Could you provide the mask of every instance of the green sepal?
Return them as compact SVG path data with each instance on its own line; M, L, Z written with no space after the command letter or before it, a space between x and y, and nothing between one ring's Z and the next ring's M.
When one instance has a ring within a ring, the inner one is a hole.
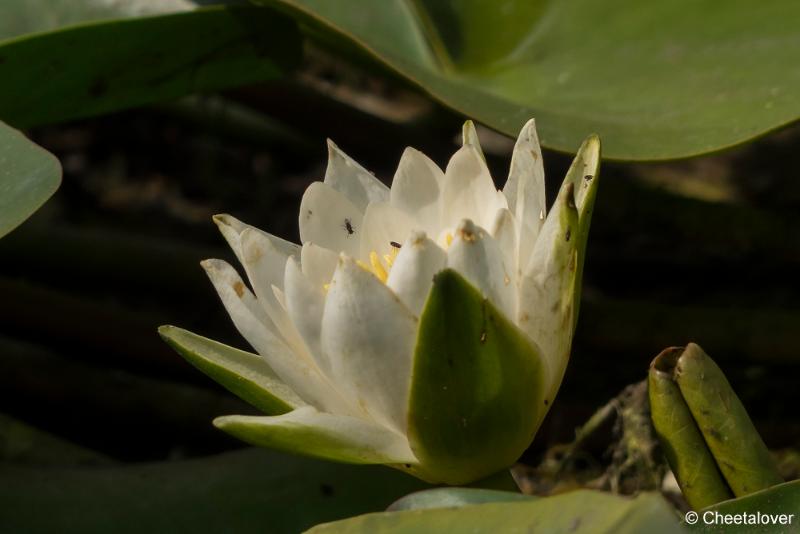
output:
M160 335L165 341L191 364L239 397L270 416L286 413L306 404L289 386L282 382L267 363L261 356L240 350L206 338L177 327L165 325L158 329Z
M572 183L575 204L578 214L578 226L576 246L578 260L573 299L574 304L573 323L573 329L577 324L580 306L582 279L587 244L595 200L599 183L599 172L601 157L601 145L600 138L596 135L591 135L581 145L565 177L562 188L566 188Z
M733 494L724 479L679 389L672 376L672 371L678 358L684 350L681 346L663 350L653 361L650 368L648 384L652 422L668 462L688 504L695 510L732 498Z
M213 421L216 427L244 441L256 446L323 459L346 463L361 464L389 464L408 471L414 468L415 459L409 448L405 438L375 423L359 418L320 412L309 405L279 416L249 416L235 415L218 417Z
M697 344L689 343L675 365L674 374L681 393L720 469L735 496L740 497L783 482L773 457L755 428L744 407L720 369L703 351Z
M409 442L425 473L423 478L432 482L462 485L478 480L508 467L516 461L534 437L544 408L543 400L545 391L544 373L539 348L474 287L455 271L448 269L437 274L421 317L413 367L409 406L408 427Z

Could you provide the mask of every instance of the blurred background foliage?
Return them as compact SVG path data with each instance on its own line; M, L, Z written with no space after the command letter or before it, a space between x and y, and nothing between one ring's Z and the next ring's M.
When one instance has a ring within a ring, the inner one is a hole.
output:
M224 7L180 0L152 2L14 0L0 4L0 120L19 129L58 158L64 171L61 189L31 218L0 241L0 384L0 448L0 508L16 511L12 531L50 531L56 519L74 531L101 531L113 522L178 531L214 526L212 513L242 518L237 531L256 530L271 519L277 530L295 531L325 521L383 508L419 484L390 470L336 466L247 449L210 426L215 415L255 412L197 372L160 340L155 327L169 322L244 348L197 262L208 257L232 258L209 217L225 211L279 236L298 241L297 210L305 186L324 175L327 136L384 181L389 181L404 147L415 146L443 166L456 147L463 113L509 135L534 115L547 148L573 151L585 135L597 130L615 160L669 159L722 149L794 121L800 113L800 75L791 66L800 50L794 2L773 2L767 7L667 1L635 9L624 0L601 4L584 0L530 3L530 12L480 10L481 2L377 2L368 4L288 0ZM559 397L523 462L544 467L574 438L576 428L629 384L643 380L652 357L665 347L697 341L722 367L770 449L779 451L784 477L797 478L800 424L795 413L800 362L800 237L800 188L796 168L800 129L792 126L726 152L657 163L605 162L587 257L582 307L571 360ZM5 172L13 156L32 150L12 128L0 124L0 227L10 230L53 193L59 175L45 153L28 166L46 174ZM625 433L615 424L600 439L586 440L572 467L576 475L553 486L540 482L541 468L522 469L530 476L529 490L544 493L595 480L618 460L613 444ZM484 127L479 132L494 178L503 184L513 140ZM571 158L548 149L544 153L551 201ZM614 488L629 493L648 485L636 479ZM508 19L517 22L507 33L499 30Z

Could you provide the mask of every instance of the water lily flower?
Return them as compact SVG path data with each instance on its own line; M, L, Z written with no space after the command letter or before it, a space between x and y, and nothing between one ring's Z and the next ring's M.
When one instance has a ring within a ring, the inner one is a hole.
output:
M493 183L471 121L464 124L463 145L452 157L444 170L412 147L404 151L390 189L331 143L325 181L310 184L302 199L299 214L300 246L243 223L228 214L214 219L245 271L249 286L231 265L219 259L202 263L235 325L259 355L233 349L178 328L161 327L162 336L196 366L269 415L263 416L224 416L213 421L217 427L252 444L344 462L391 465L432 483L467 484L510 467L530 444L559 387L568 359L577 312L583 257L597 185L600 145L597 136L589 137L580 148L549 214L546 209L542 157L533 119L524 126L514 148L509 176L501 192Z

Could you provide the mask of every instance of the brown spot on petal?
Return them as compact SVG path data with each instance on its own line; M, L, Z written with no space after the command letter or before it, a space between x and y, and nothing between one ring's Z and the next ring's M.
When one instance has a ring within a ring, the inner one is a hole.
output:
M244 294L244 284L240 281L238 281L234 283L233 288L239 298L242 298Z

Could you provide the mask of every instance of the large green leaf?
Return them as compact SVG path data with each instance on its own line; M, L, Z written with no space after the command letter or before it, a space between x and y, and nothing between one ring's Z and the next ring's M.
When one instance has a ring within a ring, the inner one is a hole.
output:
M61 180L61 168L59 162L53 155L30 141L21 133L0 122L0 237L8 233L35 212L57 189ZM0 76L0 92L6 80Z
M0 42L0 119L20 127L98 114L178 97L190 93L218 90L275 78L298 61L300 56L300 39L294 23L283 15L256 7L221 7L217 6L157 16L137 17L98 21Z
M449 269L437 274L421 316L413 369L408 418L408 435L413 450L426 472L421 476L453 485L465 484L483 478L510 466L531 442L544 412L545 374L538 350L524 334L460 275Z
M317 534L350 533L377 533L462 532L477 534L545 532L549 534L571 533L620 534L645 532L652 534L683 532L676 515L662 497L656 494L644 493L633 500L596 491L580 490L556 496L520 502L500 502L451 508L424 509L370 514L342 521L317 526L309 532Z
M386 0L379 2L311 0L257 0L262 3L278 5L347 45L355 44L450 107L514 137L528 118L536 117L543 145L570 152L590 133L600 134L607 158L641 160L678 158L711 151L741 143L800 117L800 69L787 68L800 62L800 3L790 0L768 2L696 0L642 3L635 0L566 0L554 1L508 0L501 4L477 0Z
M195 460L100 468L42 469L0 464L0 504L0 522L3 532L28 533L140 533L144 532L195 533L203 532L262 533L297 533L317 523L384 509L401 495L424 488L424 484L402 473L382 467L349 466L316 461L259 450L248 450Z
M716 532L728 534L762 532L800 533L800 480L777 485L746 496L726 501L699 511L698 521L689 527L693 532L712 533ZM758 513L767 515L766 521L771 521L758 526L754 525L749 519L745 519L745 514L751 517ZM727 524L718 520L714 512L731 517L731 522ZM735 514L741 516L739 524L733 523ZM787 516L791 514L792 518L784 517L782 522L781 515Z

